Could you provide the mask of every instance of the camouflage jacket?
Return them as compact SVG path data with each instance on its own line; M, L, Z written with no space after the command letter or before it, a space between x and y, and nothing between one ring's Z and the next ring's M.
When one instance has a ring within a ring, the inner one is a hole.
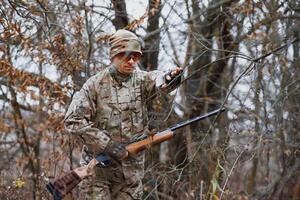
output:
M158 70L149 72L143 71L137 68L132 74L128 80L124 82L119 82L114 79L110 70L114 66L111 66L99 72L86 81L80 91L74 94L72 101L65 116L65 126L67 131L75 135L77 139L81 140L85 146L84 151L92 156L102 152L105 148L110 139L115 139L123 143L128 142L133 135L140 134L147 129L148 124L147 109L147 104L150 98L159 93L168 93L180 84L173 85L164 88L160 87L165 83L164 74Z

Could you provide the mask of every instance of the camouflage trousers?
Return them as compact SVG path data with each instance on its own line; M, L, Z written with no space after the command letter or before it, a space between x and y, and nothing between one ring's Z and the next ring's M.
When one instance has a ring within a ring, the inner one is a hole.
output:
M113 160L111 164L108 168L95 167L93 175L87 178L83 179L79 186L80 188L80 199L91 200L136 200L141 199L143 194L142 179L144 175L144 155L140 155L134 158L130 157L121 163L114 162Z

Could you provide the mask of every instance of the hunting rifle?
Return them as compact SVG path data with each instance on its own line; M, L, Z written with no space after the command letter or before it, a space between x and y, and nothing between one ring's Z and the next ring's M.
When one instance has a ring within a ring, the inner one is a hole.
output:
M91 160L88 165L85 165L75 169L72 171L62 176L47 184L47 188L49 192L54 196L54 200L60 200L67 194L77 185L81 182L81 180L90 174L92 170L96 165L100 165L100 167L108 167L111 159L108 155L102 153ZM137 153L148 148L152 145L157 144L172 139L174 135L174 131L190 124L207 118L222 112L226 110L224 107L219 109L215 110L201 116L198 116L189 120L179 123L172 127L156 133L156 134L150 136L147 134L143 134L137 137L133 138L130 144L127 145L126 148L128 152L128 156L137 154Z

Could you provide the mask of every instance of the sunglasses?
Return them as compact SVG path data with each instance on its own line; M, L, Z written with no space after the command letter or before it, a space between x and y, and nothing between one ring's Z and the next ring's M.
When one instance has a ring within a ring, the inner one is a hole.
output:
M132 61L138 61L140 59L141 55L140 53L136 52L122 52L118 54L117 54L120 58L126 61L128 61L132 59L134 60Z

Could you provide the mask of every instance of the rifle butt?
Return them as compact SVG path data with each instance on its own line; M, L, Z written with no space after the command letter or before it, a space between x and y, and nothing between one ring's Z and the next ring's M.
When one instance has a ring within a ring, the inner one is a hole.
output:
M64 198L66 194L67 194L73 190L81 181L81 179L75 171L72 171L54 180L53 182L49 182L46 187L47 187L47 189L53 196L54 200L60 200Z

